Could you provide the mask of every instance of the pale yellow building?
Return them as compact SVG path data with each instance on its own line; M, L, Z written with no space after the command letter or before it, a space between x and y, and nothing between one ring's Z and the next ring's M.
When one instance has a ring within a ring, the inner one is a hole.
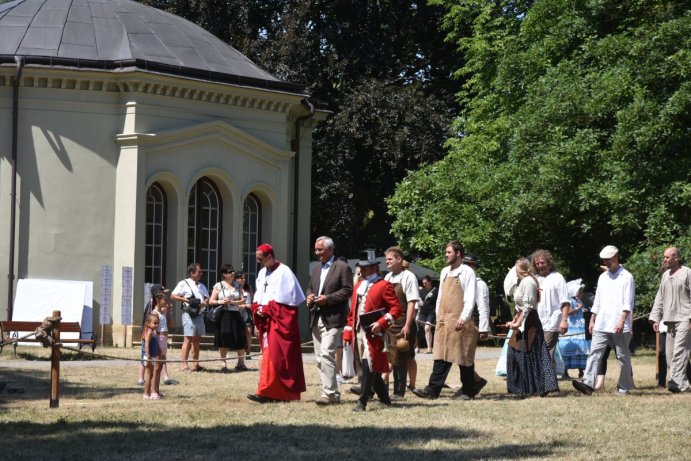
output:
M132 327L122 323L122 267L132 267L132 323L139 323L143 306L144 284L162 282L170 288L185 276L188 262L201 261L208 286L218 280L217 269L222 262L255 274L254 250L258 243L269 242L276 248L277 258L293 267L300 280L306 284L310 252L309 224L312 129L327 113L312 106L302 88L271 76L228 45L188 21L129 0L20 0L0 5L0 262L10 279L0 284L0 306L9 305L18 278L86 280L94 281L94 331L99 331L102 265L112 267L112 327L107 327L105 340L120 345L132 344ZM14 255L10 249L14 232ZM3 308L0 319L9 315Z

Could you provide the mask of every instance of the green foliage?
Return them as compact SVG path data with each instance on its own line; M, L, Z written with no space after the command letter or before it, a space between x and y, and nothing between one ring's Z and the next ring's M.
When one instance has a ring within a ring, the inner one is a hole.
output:
M481 255L490 278L498 281L515 258L539 248L548 248L568 265L559 268L568 276L583 277L591 283L596 279L597 254L603 245L614 244L641 270L636 277L658 276L655 269L642 261L688 234L691 223L689 200L691 166L689 121L691 106L691 13L679 3L659 1L591 1L541 0L532 2L465 2L461 8L454 1L440 1L447 9L446 26L469 64L460 72L469 78L460 97L464 102L462 114L454 123L455 136L447 142L448 157L407 176L388 203L394 219L393 233L407 248L430 256L440 254L447 239L460 238L468 248ZM653 282L639 284L638 304L649 303ZM471 37L461 37L468 27L472 30Z
M391 244L391 239L387 232L391 225L385 202L381 199L393 193L397 179L404 177L406 173L438 158L450 119L443 102L430 95L426 95L418 83L404 86L368 79L346 93L340 110L322 128L320 143L324 152L339 154L315 158L314 175L315 202L313 206L314 231L318 233L328 224L329 232L339 244L339 251L352 254L360 248L371 247L382 249Z

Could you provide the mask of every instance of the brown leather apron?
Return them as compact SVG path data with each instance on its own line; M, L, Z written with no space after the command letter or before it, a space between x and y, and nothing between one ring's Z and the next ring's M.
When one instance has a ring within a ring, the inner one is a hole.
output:
M473 365L479 334L479 330L472 319L468 320L460 331L456 331L455 327L463 309L464 301L464 294L458 276L448 276L444 279L437 320L433 348L433 360L440 360L465 366Z
M536 336L540 322L538 314L535 310L531 310L526 318L523 332L517 329L515 329L513 334L509 340L509 344L514 350L526 352L530 350ZM525 340L525 346L521 347L522 340Z
M399 350L396 345L397 341L402 335L402 330L406 323L408 305L406 295L400 283L394 283L393 285L398 299L403 311L401 315L385 332L385 340L387 345L389 361L392 365L399 366L405 365L408 361L414 357L414 345L417 332L414 323L408 339L410 345L409 350L404 352Z

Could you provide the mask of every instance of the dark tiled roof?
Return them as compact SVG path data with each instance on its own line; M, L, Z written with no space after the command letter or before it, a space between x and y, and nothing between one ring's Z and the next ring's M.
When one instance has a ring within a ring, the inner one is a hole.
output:
M130 0L18 0L0 5L0 62L14 62L14 56L24 56L27 64L109 69L132 67L169 74L292 92L303 92L302 86L281 81L259 67L235 49L201 28L182 18Z

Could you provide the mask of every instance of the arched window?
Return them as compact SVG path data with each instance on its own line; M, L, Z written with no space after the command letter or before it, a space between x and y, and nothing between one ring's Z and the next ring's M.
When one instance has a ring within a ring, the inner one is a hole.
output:
M188 230L187 263L198 262L204 273L202 281L208 287L214 284L218 279L219 258L221 253L221 235L222 205L220 195L214 183L204 176L195 184L190 193L188 209Z
M258 271L256 260L256 248L261 244L261 203L257 196L253 194L249 194L244 202L243 215L243 269L247 274L247 281L253 286L255 282Z
M167 200L165 192L159 183L154 183L148 188L146 199L146 229L145 260L145 283L163 283L165 279L165 265L166 243Z

